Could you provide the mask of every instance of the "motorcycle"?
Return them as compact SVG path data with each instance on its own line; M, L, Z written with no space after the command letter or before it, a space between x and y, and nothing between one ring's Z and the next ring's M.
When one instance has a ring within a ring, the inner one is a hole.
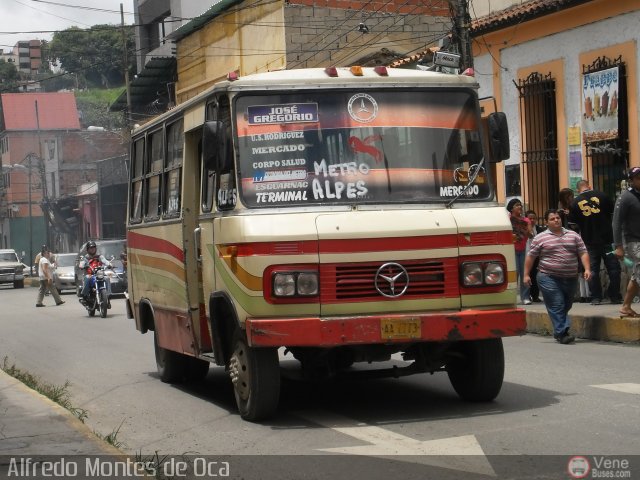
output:
M87 310L90 317L93 317L97 310L102 318L106 318L107 314L107 310L111 308L109 297L109 291L108 284L109 280L105 271L105 266L101 265L91 271L90 273L89 282L90 294L87 301L83 298L79 299Z

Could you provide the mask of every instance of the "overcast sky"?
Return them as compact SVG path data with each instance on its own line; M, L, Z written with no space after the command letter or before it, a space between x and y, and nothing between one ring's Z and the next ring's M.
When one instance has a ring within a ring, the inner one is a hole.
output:
M42 39L50 40L52 36L52 31L58 31L74 26L85 28L98 24L121 24L120 4L123 5L125 24L134 24L133 9L133 0L0 0L0 49L8 51L20 40Z

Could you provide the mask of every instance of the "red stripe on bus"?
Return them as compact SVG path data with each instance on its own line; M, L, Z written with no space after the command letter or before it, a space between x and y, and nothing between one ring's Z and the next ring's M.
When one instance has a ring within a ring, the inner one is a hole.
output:
M445 235L422 236L412 237L395 237L341 240L320 240L320 253L326 254L333 253L356 253L390 251L413 250L423 250L445 248L453 248L458 246L457 234L449 234Z
M167 254L175 258L181 262L184 262L184 252L179 247L168 241L158 238L137 233L129 231L127 235L127 242L128 248L132 248L159 253Z
M237 250L234 256L241 257L264 255L288 255L344 253L358 253L388 251L417 250L445 248L454 248L458 246L458 234L441 235L412 237L392 237L361 239L343 239L312 241L284 242L260 242L221 246L222 253L235 246Z

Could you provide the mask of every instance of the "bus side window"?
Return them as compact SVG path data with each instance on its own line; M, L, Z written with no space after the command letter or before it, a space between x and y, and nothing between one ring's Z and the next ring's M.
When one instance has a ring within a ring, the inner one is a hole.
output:
M145 138L140 138L134 142L133 153L132 179L131 183L130 202L130 209L129 214L131 223L139 223L142 219L142 205L143 191L142 187L143 183L144 161L144 152Z
M167 217L174 217L179 216L181 204L181 177L184 146L184 135L183 120L181 119L167 126L167 151L166 164L163 182L164 184L163 204L164 208L164 215Z
M163 134L163 130L161 129L152 133L149 137L149 142L150 146L149 153L149 172L145 183L146 197L145 219L159 219L161 206L161 178L164 161Z
M234 208L236 204L236 180L233 167L233 143L232 138L231 115L229 100L226 96L220 96L218 100L217 119L225 124L226 147L225 151L221 152L226 161L222 162L226 167L221 170L218 174L217 191L216 198L218 210L229 210Z
M233 156L230 103L226 96L220 95L207 105L206 114L206 121L222 122L226 137L222 141L216 140L216 145L207 145L206 148L219 148L221 156L227 161L219 162L217 166L204 166L201 191L201 201L203 212L213 211L215 201L218 210L229 210L234 208L236 203L236 181L233 166Z

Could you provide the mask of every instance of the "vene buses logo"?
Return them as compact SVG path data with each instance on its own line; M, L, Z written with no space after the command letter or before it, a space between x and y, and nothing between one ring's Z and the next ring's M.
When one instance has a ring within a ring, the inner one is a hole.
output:
M363 93L352 95L348 103L348 111L351 117L355 120L362 123L368 123L372 121L376 118L378 111L378 105L375 99L370 95Z
M588 459L582 456L575 456L569 459L567 469L569 474L572 478L581 479L586 477L589 473L591 469Z

